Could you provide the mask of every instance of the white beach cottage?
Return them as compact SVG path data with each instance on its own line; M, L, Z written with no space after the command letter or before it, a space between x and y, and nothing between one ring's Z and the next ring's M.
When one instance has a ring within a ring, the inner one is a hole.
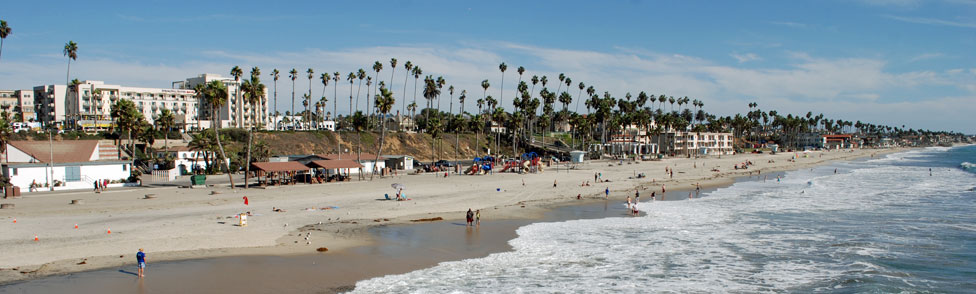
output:
M20 187L21 191L28 192L32 183L39 187L39 191L52 190L46 187L54 186L54 190L85 189L93 189L95 180L103 181L107 180L111 182L110 187L124 185L120 183L129 177L131 168L131 162L120 160L114 146L102 146L98 140L78 140L74 141L11 141L7 143L6 152L2 154L2 175L9 179L10 184Z

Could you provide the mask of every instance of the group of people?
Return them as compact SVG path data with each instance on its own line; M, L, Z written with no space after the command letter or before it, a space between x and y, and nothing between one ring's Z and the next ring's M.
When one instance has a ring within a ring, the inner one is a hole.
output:
M93 184L94 188L94 192L99 193L107 189L107 186L109 182L108 180L95 180Z

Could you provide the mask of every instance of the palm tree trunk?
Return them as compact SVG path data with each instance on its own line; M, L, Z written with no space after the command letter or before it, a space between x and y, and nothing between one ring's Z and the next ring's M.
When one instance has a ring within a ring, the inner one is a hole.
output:
M382 153L383 145L385 139L386 129L386 125L381 120L382 129L381 133L381 137L379 143L377 154L375 154L375 158L373 164L373 172L371 173L370 180L372 180L377 171L377 162L380 155Z
M245 164L246 164L245 169L245 189L249 188L249 181L248 183L249 178L250 164L252 141L253 141L252 132L253 131L249 130L248 135L248 139L247 152Z
M230 183L230 187L232 190L236 187L233 181L233 174L230 170L229 165L229 160L227 160L224 149L221 142L219 132L219 123L216 123L217 120L215 119L214 129L216 141L218 145L221 155L222 160L223 158L223 166L225 166L226 170ZM217 117L216 110L216 106L214 114L215 118Z

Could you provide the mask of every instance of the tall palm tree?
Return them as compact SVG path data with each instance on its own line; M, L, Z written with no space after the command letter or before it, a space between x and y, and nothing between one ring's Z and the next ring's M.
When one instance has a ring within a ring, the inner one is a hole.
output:
M410 75L413 68L413 65L411 61L407 61L404 65L406 73L404 78L403 97L401 104L401 109L402 107L401 113L406 116L406 105L407 105L405 96L407 84L407 81ZM391 84L392 86L392 81Z
M415 116L416 105L417 99L417 90L418 85L417 85L419 78L423 73L423 71L419 66L415 66L413 71L413 75L415 79L414 95L412 104L415 105L412 116Z
M392 108L395 103L395 99L392 92L381 86L380 91L375 97L375 105L379 113L381 118L380 122L381 126L381 137L379 143L378 150L375 156L373 164L373 170L370 177L371 181L377 170L377 162L382 150L385 138L386 130L386 125L385 118Z
M338 81L339 81L341 77L339 76L341 75L338 71L333 73L333 78L332 76L334 88L333 104L334 108L333 115L333 121L336 121L336 117L338 117L337 107L338 101L337 91Z
M359 96L360 96L363 79L367 78L366 77L366 73L364 69L360 68L357 72L357 77L359 81L356 98L356 110L358 113L359 109Z
M236 122L238 127L243 127L243 120L242 122L243 114L243 102L241 98L242 92L242 85L240 82L240 78L243 74L242 68L235 66L231 69L230 73L234 78L236 85L235 105L237 106L237 115L234 119Z
M323 86L322 96L320 102L324 103L321 106L324 110L325 106L324 102L327 101L325 94L324 94L331 79L331 75L330 74L326 72L321 74L320 78L322 82ZM322 117L321 114L320 117Z
M558 95L559 92L562 84L566 78L566 77L564 73L560 73L558 76L560 83L557 84L557 89L554 93Z
M499 65L499 70L501 71L502 75L501 83L500 86L500 90L499 103L501 103L501 105L504 105L503 94L504 78L504 74L507 69L507 65L503 62Z
M434 78L429 75L425 79L425 83L424 96L427 101L428 99L428 107L427 111L424 111L425 115L425 124L427 133L431 134L432 138L431 144L432 162L435 161L434 156L434 148L436 128L439 127L436 123L433 123L430 117L431 108L430 106L435 98L440 95L440 88ZM433 120L437 120L436 115Z
M3 20L0 20L0 56L2 56L3 40L5 40L11 33L12 29L8 26L7 21ZM0 147L0 149L4 148L5 147Z
M378 76L379 72L383 69L383 65L380 61L375 61L373 66L372 68L375 72L373 79L376 81L377 88L379 81ZM370 107L369 90L367 92L367 113L369 118L373 117L372 116L372 107ZM378 93L377 89L374 89L373 94Z
M305 127L307 130L309 127L309 111L308 107L310 104L310 100L312 96L312 81L314 77L314 72L312 68L308 68L306 72L309 83L308 95L307 95L303 104L305 107L305 111L304 118L306 126Z
M63 49L63 53L68 59L67 71L66 76L66 87L70 82L70 67L71 61L77 59L77 52L78 48L77 43L72 41L68 41L70 42L66 43ZM69 91L65 91L65 102L68 98L67 96Z
M277 114L278 116L277 103L277 80L278 82L280 72L275 68L272 72L271 75L273 77L274 83L274 113L275 117L274 121L275 125L275 130L279 129Z
M519 75L518 83L515 85L520 85L522 81L522 78L525 71L525 69L522 65L517 68L517 72ZM516 86L516 93L513 99L518 99L518 95L521 91Z
M235 187L231 170L223 147L220 139L218 117L217 112L220 107L227 103L228 89L220 80L215 80L208 83L202 92L205 100L208 101L212 108L212 125L215 135L215 139L220 150L221 158L224 159L224 163L231 185L231 190Z
M464 112L464 102L466 99L466 90L462 90L460 94L459 99L460 107L458 116L459 120L463 120ZM460 127L455 130L456 143L455 144L455 166L459 165L458 164L459 138L459 133L462 129Z
M250 80L244 82L242 87L245 92L246 100L251 106L253 122L251 128L248 128L248 139L245 163L245 188L249 188L249 183L248 181L250 173L251 157L253 137L253 130L258 128L259 124L256 110L261 101L265 96L265 86L260 81L260 69L257 67L252 67Z
M291 112L290 110L291 116L295 114L294 108L295 104L295 81L298 77L298 73L297 69L293 68L289 73L289 77L292 81L293 87L292 91L291 108ZM294 125L294 123L291 124Z
M356 73L352 72L350 72L347 77L347 81L349 81L350 85L350 90L349 101L350 99L349 106L349 114L347 114L351 117L353 113L353 94L352 96L354 81L355 81L357 77Z
M396 58L391 58L390 62L391 68L391 78L389 84L389 89L392 93L393 91L394 84L393 79L395 74L395 70L398 64L398 62Z

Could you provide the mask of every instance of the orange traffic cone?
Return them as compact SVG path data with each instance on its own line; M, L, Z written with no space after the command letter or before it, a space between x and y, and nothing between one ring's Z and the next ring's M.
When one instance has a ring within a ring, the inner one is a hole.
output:
M78 224L75 224L74 227L74 229L78 229Z
M39 241L39 239L37 235L35 234L34 240L35 242Z
M111 230L109 228L107 231L107 234L111 234Z

